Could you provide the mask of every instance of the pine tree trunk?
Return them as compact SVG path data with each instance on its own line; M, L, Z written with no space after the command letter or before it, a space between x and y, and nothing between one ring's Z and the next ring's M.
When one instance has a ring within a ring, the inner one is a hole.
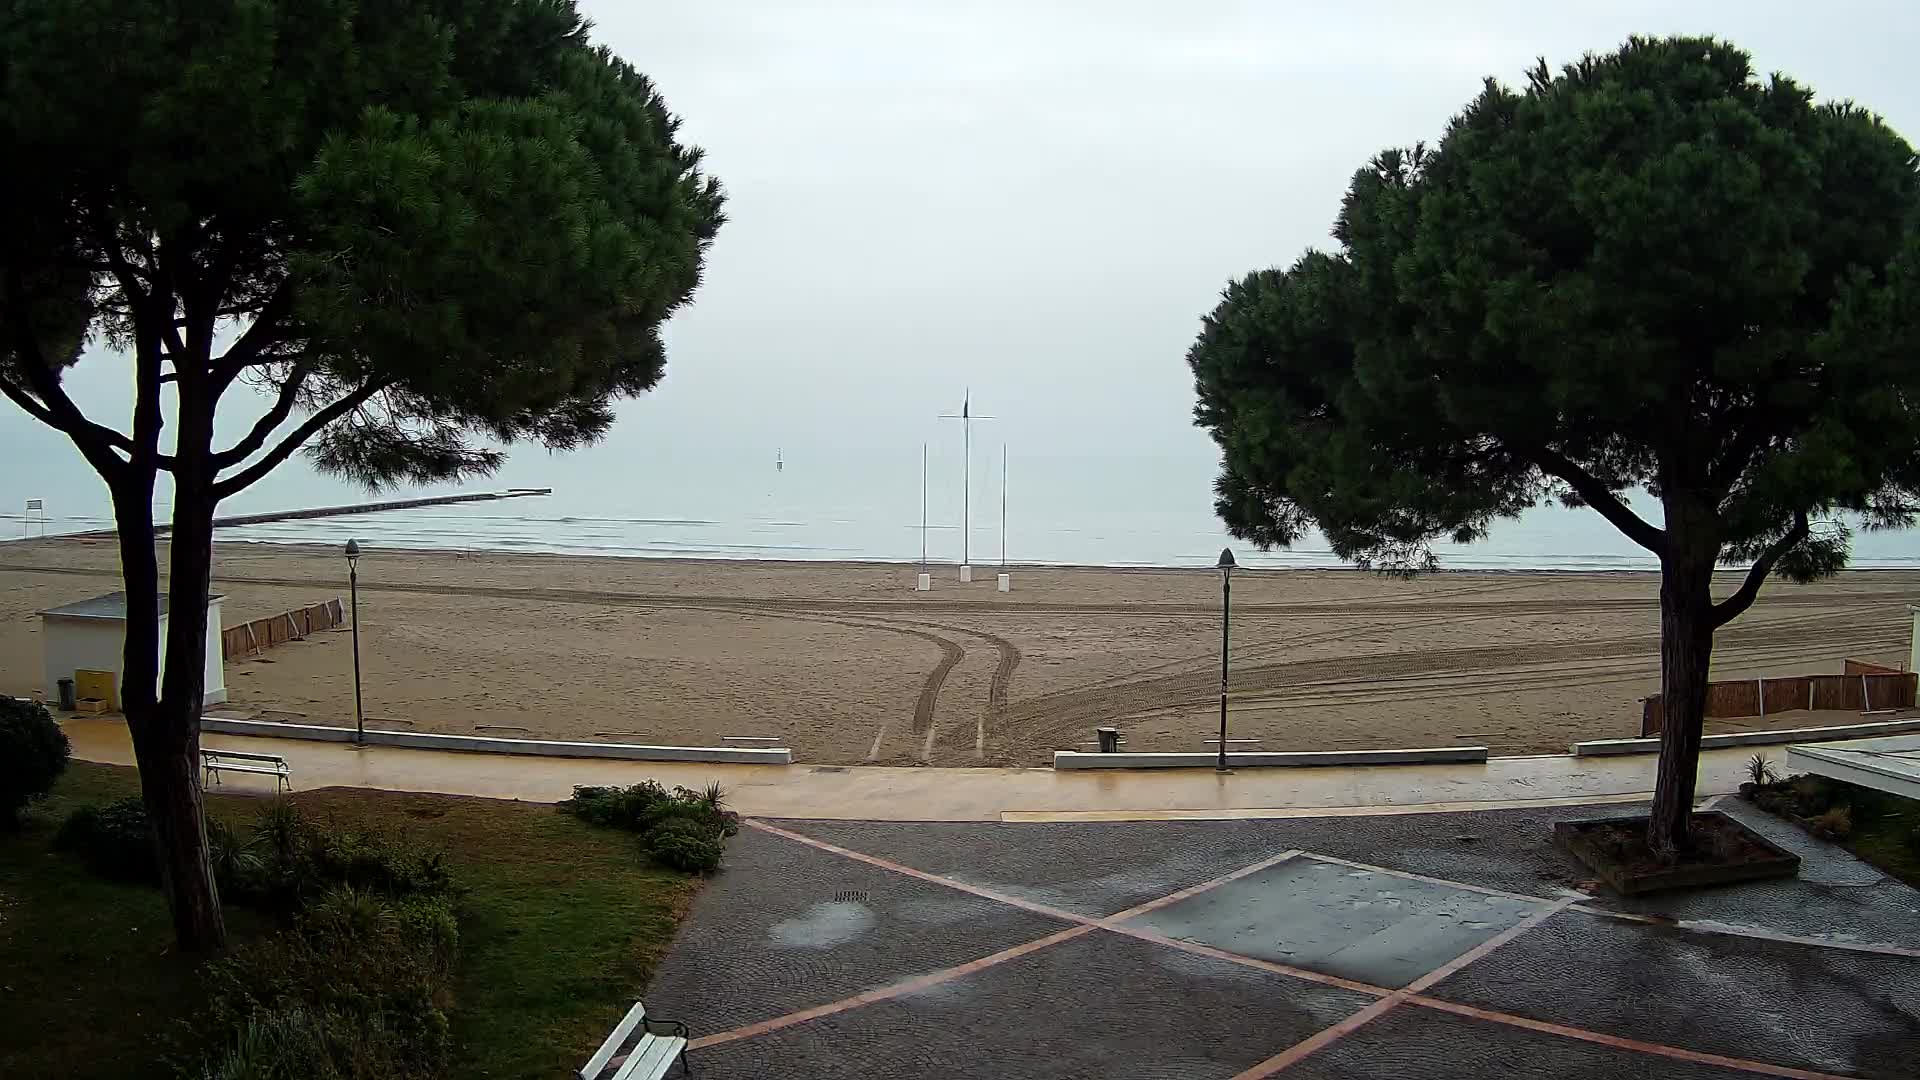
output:
M1692 849L1690 822L1694 800L1714 631L1711 588L1714 559L1712 552L1663 558L1661 597L1661 642L1663 730L1655 793L1648 833L1648 845L1659 855L1672 857Z
M199 745L197 723L188 724L178 710L162 702L143 723L129 717L142 784L143 800L152 826L164 892L168 901L177 941L184 951L213 951L224 947L226 939L224 919L211 869L199 775Z
M179 946L189 951L214 951L225 945L225 927L208 856L199 773L198 719L200 690L196 689L191 703L159 694L159 572L153 544L152 477L134 477L113 490L127 608L121 697L141 780L143 801L154 832L156 855ZM197 685L204 666L205 588L198 602L199 620L174 595L169 610L169 668L176 671L182 659L191 659ZM200 645L183 658L177 650L183 622L199 625ZM178 575L181 545L174 544L174 573Z

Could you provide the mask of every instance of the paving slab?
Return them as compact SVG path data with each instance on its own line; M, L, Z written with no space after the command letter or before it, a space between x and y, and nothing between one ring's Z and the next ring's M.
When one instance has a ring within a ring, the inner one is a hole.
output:
M1542 905L1354 868L1304 857L1295 858L1131 920L1174 938L1202 943L1227 951L1396 989L1478 946L1537 911Z
M770 1077L845 1078L993 1078L1022 1080L1227 1080L1258 1062L1367 1006L1369 997L1097 931L931 989L763 1035L692 1052L695 1075L710 1080L759 1080Z
M1634 1039L1832 1073L1911 1080L1920 1061L1920 960L1625 923L1575 912L1560 914L1428 991L1433 997Z
M1292 1066L1283 1075L1291 1080L1594 1080L1619 1080L1630 1077L1657 1077L1666 1080L1752 1080L1753 1073L1723 1067L1648 1055L1415 1007L1401 1007Z
M959 964L1052 933L1071 924L855 862L749 828L730 842L723 869L703 890L646 996L650 1011L691 1024L696 1035L706 1035L837 1000L913 976Z

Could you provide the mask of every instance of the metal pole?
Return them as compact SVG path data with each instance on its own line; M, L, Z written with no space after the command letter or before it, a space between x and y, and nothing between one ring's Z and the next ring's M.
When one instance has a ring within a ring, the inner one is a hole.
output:
M1007 534L1007 453L1006 444L1003 442L1003 481L1002 486L1000 563L1002 570L1006 568Z
M1223 598L1219 738L1217 772L1228 772L1227 753L1228 721L1227 717L1228 699L1228 670L1230 635L1230 590L1231 570L1222 570Z
M352 612L352 634L356 728L356 745L364 746L364 725L361 686L361 672L357 608L357 569L350 561L350 593Z
M970 439L971 415L963 417L963 553L962 566L970 565Z
M923 441L922 482L922 541L921 570L925 572L928 558L927 541L928 517L928 502L927 443Z

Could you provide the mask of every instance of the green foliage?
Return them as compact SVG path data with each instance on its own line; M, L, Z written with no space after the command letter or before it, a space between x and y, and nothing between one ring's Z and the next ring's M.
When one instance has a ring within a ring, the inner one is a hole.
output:
M442 1006L457 954L458 931L447 897L395 900L344 885L314 899L288 930L239 949L209 967L207 977L213 989L200 1030L235 1033L210 1055L201 1074L210 1078L318 1077L363 1080L444 1075L451 1053L448 1022Z
M558 803L559 810L594 825L636 832L645 832L662 806L671 801L671 796L663 786L652 780L645 780L625 788L597 786L576 786L570 798Z
M0 828L11 828L17 824L20 812L30 803L44 797L67 766L70 755L70 743L43 705L0 695Z
M152 833L144 804L139 797L127 797L102 807L88 804L76 808L65 818L54 840L55 849L77 854L90 870L103 877L120 881L158 882L159 870Z
M689 873L706 873L718 868L725 849L724 835L712 822L690 817L674 817L663 822L643 836L641 843L646 854L659 865Z
M407 834L449 853L458 917L455 975L441 1001L450 1025L452 1057L445 1076L558 1077L585 1060L647 981L700 883L637 859L629 834L597 829L533 803L337 788L303 792L289 800L316 822ZM168 918L163 896L153 887L102 880L75 858L51 856L47 849L61 819L79 803L104 804L140 788L132 769L75 761L43 806L18 832L0 833L0 890L7 898L0 936L0 968L11 991L0 1014L0 1075L156 1080L175 1074L166 1062L182 1063L191 1077L202 1074L206 1050L221 1054L240 1045L241 1030L193 1032L206 999L201 960L154 939ZM227 921L235 947L292 925L291 916L237 904L223 882ZM208 821L227 821L244 837L271 805L255 795L208 793ZM392 901L401 921L414 909L405 901Z
M610 422L609 399L648 390L662 374L661 324L692 296L707 246L723 220L720 187L700 173L700 152L677 142L678 122L647 77L592 43L572 0L446 0L400 5L330 0L260 0L187 8L141 0L21 0L0 37L0 70L8 71L9 116L0 126L0 154L50 166L7 178L0 260L13 284L0 304L40 329L36 342L0 345L0 374L44 400L26 365L59 371L90 327L126 344L164 350L175 368L197 364L224 385L232 369L199 332L223 323L255 328L226 355L305 412L365 393L366 408L346 411L312 446L320 465L368 482L421 481L492 470L500 453L468 444L463 431L566 448L597 437ZM155 313L174 319L175 289L187 326L176 336ZM222 299L221 310L186 295L188 281ZM76 68L83 57L111 55L114 66ZM182 400L213 388L179 379Z
M682 787L669 790L649 779L626 788L576 786L571 798L558 804L560 811L600 827L616 828L639 834L641 850L660 865L688 872L706 872L716 868L724 849L725 839L739 832L738 815L724 809L725 789L717 782L700 791Z
M1746 762L1751 784L1762 786L1772 783L1778 779L1771 761L1763 755L1756 753Z
M1490 81L1433 146L1385 152L1355 175L1333 230L1340 247L1232 283L1187 356L1200 394L1196 415L1224 450L1217 508L1235 534L1263 545L1288 545L1316 526L1343 558L1408 573L1432 566L1432 542L1476 540L1492 522L1550 499L1594 507L1636 542L1702 574L1723 558L1804 580L1845 563L1849 512L1871 528L1912 524L1920 480L1920 248L1920 183L1912 148L1876 117L1849 104L1819 105L1789 78L1757 78L1747 54L1714 39L1634 39L1612 54L1591 55L1555 74L1541 64L1518 91ZM1641 487L1665 503L1663 529L1638 518L1624 496Z

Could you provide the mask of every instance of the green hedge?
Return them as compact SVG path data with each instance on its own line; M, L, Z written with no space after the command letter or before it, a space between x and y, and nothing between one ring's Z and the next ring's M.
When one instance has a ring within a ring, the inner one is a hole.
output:
M641 851L656 864L690 873L709 872L718 867L724 852L725 840L739 831L738 815L724 809L725 792L717 783L700 792L680 786L670 790L651 780L626 787L575 786L572 797L558 805L561 811L598 826L622 829L639 835Z

